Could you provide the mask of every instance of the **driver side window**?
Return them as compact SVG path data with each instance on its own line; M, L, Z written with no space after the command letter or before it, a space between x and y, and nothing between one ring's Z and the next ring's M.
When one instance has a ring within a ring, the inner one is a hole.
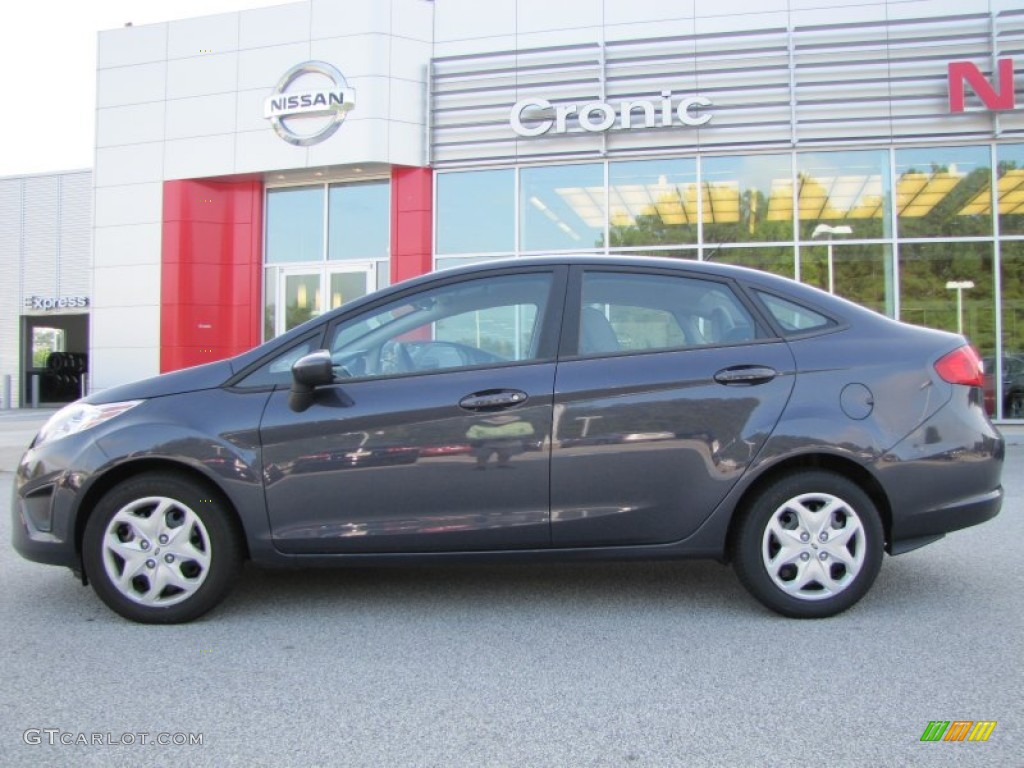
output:
M327 343L338 378L388 376L464 367L493 365L537 359L540 330L553 279L551 273L485 277L448 285L414 294L340 323L328 330Z

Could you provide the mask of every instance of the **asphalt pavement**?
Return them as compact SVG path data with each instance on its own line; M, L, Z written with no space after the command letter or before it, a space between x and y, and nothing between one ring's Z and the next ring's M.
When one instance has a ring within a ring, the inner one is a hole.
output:
M112 613L64 569L25 562L11 550L9 503L14 462L45 414L0 410L0 766L93 766L186 764L192 766L696 766L1024 766L1024 572L1018 547L1024 539L1024 431L1011 429L1005 479L1008 500L999 518L885 562L872 592L849 612L830 620L798 621L773 616L748 597L729 568L705 562L443 567L282 572L246 568L240 587L213 614L186 626L156 627L131 624ZM921 735L932 720L997 721L988 742L921 742Z

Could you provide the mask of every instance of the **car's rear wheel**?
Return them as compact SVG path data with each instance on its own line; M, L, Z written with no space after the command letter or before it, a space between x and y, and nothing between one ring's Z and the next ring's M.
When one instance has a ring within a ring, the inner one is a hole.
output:
M197 618L217 605L227 594L241 569L242 541L228 509L210 489L180 474L153 473L136 476L113 488L100 500L86 524L83 539L83 563L89 580L99 597L113 610L131 620L146 623L182 623Z
M866 493L848 478L827 471L805 470L783 477L762 489L746 508L739 522L733 542L733 560L739 578L751 594L766 606L784 615L799 618L822 618L837 614L851 607L867 593L879 571L883 553L884 535L878 511Z

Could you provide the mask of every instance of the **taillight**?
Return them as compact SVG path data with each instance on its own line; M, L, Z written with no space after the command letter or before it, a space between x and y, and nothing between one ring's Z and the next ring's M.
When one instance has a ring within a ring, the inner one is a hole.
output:
M965 345L944 356L935 363L934 367L941 378L948 383L980 387L984 386L984 365L978 353L969 345Z

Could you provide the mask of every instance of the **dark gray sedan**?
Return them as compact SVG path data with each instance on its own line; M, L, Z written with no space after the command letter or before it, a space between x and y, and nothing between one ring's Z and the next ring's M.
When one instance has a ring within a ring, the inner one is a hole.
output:
M812 288L760 272L692 261L583 257L506 261L441 272L401 284L330 312L236 358L103 391L59 411L43 428L19 465L14 494L14 546L25 558L70 567L115 611L138 622L187 622L209 610L227 594L244 560L287 566L452 561L701 557L733 562L744 585L762 604L790 617L825 617L847 609L869 591L885 553L900 554L999 513L1004 443L984 412L981 360L961 336L905 325Z

